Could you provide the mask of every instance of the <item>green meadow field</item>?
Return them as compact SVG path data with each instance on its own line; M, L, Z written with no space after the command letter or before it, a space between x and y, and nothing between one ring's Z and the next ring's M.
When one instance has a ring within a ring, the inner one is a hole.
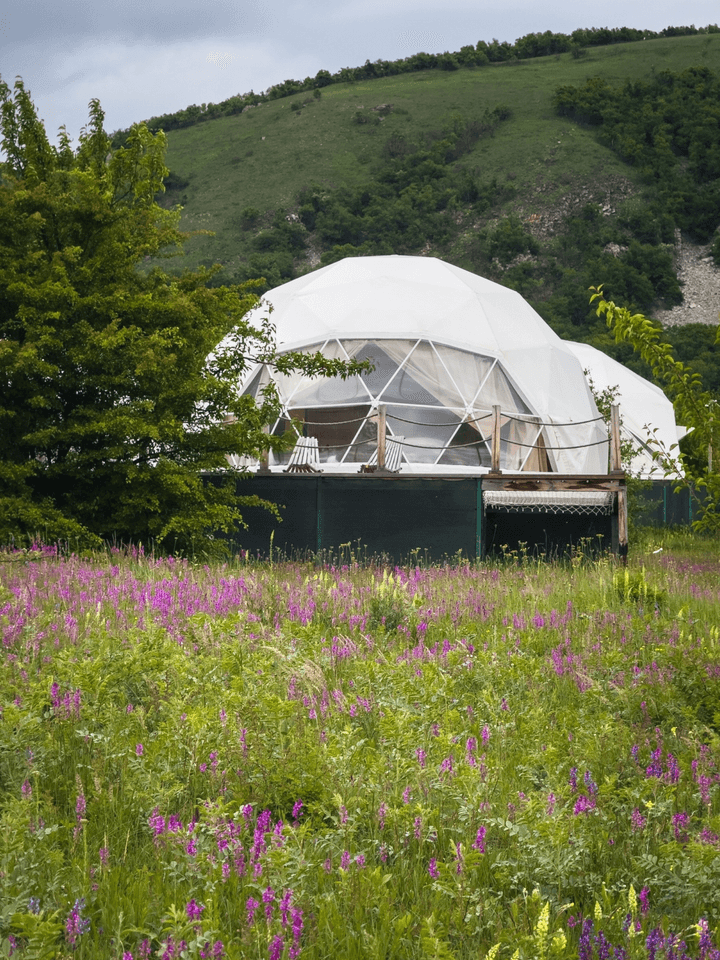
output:
M79 556L45 548L0 556L0 619L4 662L0 682L0 956L28 958L264 958L581 958L717 958L720 937L720 557L716 541L657 533L635 542L627 569L611 558L544 565L513 554L500 564L391 567L369 563L255 562L246 556L215 565L147 556L137 549Z

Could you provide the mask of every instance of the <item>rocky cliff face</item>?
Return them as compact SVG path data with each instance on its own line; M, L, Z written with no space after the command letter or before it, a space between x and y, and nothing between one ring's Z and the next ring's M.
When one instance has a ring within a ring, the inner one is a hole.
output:
M670 326L692 323L702 323L712 325L720 324L720 268L716 267L710 254L710 245L704 246L691 243L682 239L678 231L676 235L675 254L678 277L683 289L684 303L667 310L653 312L653 317L666 326Z

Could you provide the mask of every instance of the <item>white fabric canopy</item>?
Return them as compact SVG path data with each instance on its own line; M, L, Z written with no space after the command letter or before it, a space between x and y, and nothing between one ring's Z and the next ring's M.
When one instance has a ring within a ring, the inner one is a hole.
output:
M676 424L673 405L660 388L590 345L573 342L566 343L588 373L597 391L617 388L616 401L619 405L623 434L637 446L642 445L651 449L641 449L630 465L630 471L639 477L659 479L665 476L664 470L655 462L650 451L654 449L670 451L688 431Z
M497 376L498 403L508 396L507 378L517 393L513 412L520 406L549 426L545 430L546 446L566 448L548 451L556 472L577 474L606 473L607 466L606 432L603 423L583 423L599 416L578 358L518 293L438 259L422 257L386 256L350 258L320 269L266 293L264 300L272 309L279 351L316 348L330 338L345 341L429 341L478 355L478 360L466 362L457 354L442 361L462 396L474 395L471 386L480 387L480 378L490 372L494 357L507 377ZM438 359L427 344L418 348L417 360L410 359L406 367L416 382L429 391ZM447 385L433 394L448 408L458 404ZM485 389L492 391L491 372Z

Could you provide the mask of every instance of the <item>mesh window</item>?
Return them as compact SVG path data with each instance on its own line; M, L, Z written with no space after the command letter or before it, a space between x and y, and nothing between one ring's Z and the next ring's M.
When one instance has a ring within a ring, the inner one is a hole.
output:
M397 371L399 365L413 346L411 341L394 341L381 345L374 341L341 341L349 356L360 361L369 360L373 365L374 369L370 372L362 375L361 379L373 397L378 397Z
M406 458L409 462L431 464L435 462L461 422L463 416L457 412L443 408L413 407L391 405L387 406L387 418L388 432L394 435L404 436L407 446L404 450Z
M536 423L508 420L503 421L501 428L501 448L500 461L501 469L514 470L520 470L525 460L531 452L530 446L535 444L538 433L538 427Z
M448 448L438 462L442 464L475 467L481 466L490 468L491 464L491 456L488 443L482 432L480 425L463 423L453 437ZM487 423L491 421L483 421Z
M490 357L480 356L439 344L434 344L435 349L442 362L448 371L457 388L463 396L463 406L471 403L485 379L495 360Z
M484 410L491 409L493 405L499 405L502 411L515 414L530 414L531 412L500 367L497 363L485 381L478 396L475 400L475 406L483 408Z
M370 407L357 405L330 409L317 407L291 411L291 417L305 421L304 435L318 438L320 462L325 463L340 463L353 441L363 421L370 412Z

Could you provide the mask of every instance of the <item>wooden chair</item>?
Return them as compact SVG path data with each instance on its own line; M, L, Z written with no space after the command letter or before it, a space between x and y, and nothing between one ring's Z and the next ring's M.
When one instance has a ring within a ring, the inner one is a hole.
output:
M402 460L402 444L405 438L404 436L386 437L385 462L385 467L388 472L396 473L400 471ZM374 472L377 468L377 448L371 456L367 466L372 468L366 472Z
M316 437L299 437L292 452L288 466L283 472L288 473L317 473L321 472L320 466L318 441Z

